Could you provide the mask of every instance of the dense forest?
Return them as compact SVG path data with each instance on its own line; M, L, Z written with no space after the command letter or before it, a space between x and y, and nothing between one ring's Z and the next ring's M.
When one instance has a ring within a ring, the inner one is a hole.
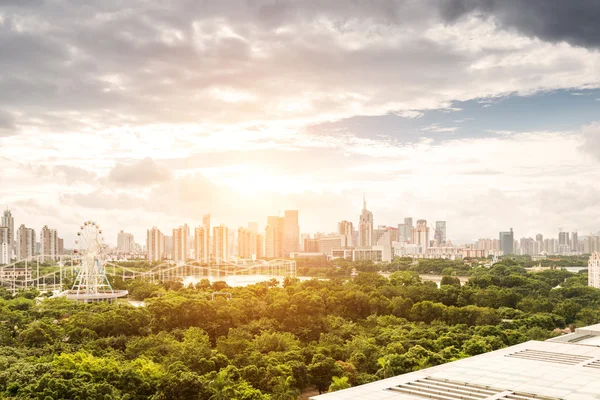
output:
M462 286L456 277L444 275L440 287L431 282L423 282L410 264L401 264L386 278L364 267L355 279L306 280L287 279L283 282L272 281L245 287L230 288L223 282L202 281L195 286L185 288L178 282L159 284L141 281L117 282L129 289L133 298L143 300L146 306L134 307L127 303L107 304L83 304L60 299L40 299L34 290L13 294L0 290L0 397L20 399L204 399L273 400L296 399L304 389L313 388L321 392L340 389L478 354L533 339L544 340L569 327L592 324L600 321L600 291L586 286L587 275L558 270L530 273L511 262L495 264L492 268L472 267L468 284ZM461 265L439 263L440 272L466 268ZM213 296L214 291L227 294Z

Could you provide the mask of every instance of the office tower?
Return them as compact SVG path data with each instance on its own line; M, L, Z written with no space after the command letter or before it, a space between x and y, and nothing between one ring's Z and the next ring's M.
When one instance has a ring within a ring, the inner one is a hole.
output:
M173 229L172 243L172 259L175 261L186 261L188 254L188 241L187 230L185 226L181 226Z
M249 229L241 227L238 230L238 240L237 253L238 257L244 259L248 259L252 258L256 248L256 234Z
M345 220L338 223L338 234L343 237L342 242L342 247L354 247L353 235L354 231L352 222L351 222Z
M258 222L248 222L248 229L252 232L256 234L258 234Z
M215 226L213 229L213 252L215 259L218 263L228 260L229 256L229 234L228 229L225 225L221 224L220 226Z
M417 221L415 228L412 231L411 243L422 246L423 252L430 246L429 239L429 230L426 220L420 220Z
M255 259L261 259L265 257L265 239L264 235L260 234L256 234L255 253Z
M310 239L310 234L308 233L304 233L302 234L301 235L300 249L302 252L306 252L305 245L305 243L306 239Z
M446 244L447 239L446 236L446 221L436 221L436 225L434 239L437 245L442 245Z
M571 233L571 250L574 252L578 252L579 250L579 244L578 235L577 231Z
M404 235L406 241L410 241L412 238L412 232L414 228L413 223L413 218L411 217L406 217L404 220L404 228L403 237Z
M368 247L373 245L373 213L367 210L366 201L367 200L363 199L363 209L361 214L359 218L358 241L358 245L361 247Z
M9 238L9 227L0 227L0 265L10 264L11 258L11 254L10 247L11 249Z
M15 246L15 238L14 219L10 210L6 209L3 214L3 215L0 219L0 227L6 227L8 230L8 238L9 256L12 257L12 253Z
M58 240L57 231L54 229L49 229L48 226L44 226L40 233L40 248L41 260L42 262L49 261L53 261L57 259L58 251Z
M36 242L35 231L30 228L26 228L25 225L21 225L17 231L17 260L20 261L24 260L29 259L35 255L35 250Z
M283 248L284 257L289 258L290 253L299 251L300 230L298 223L298 210L286 210L284 213L284 250Z
M207 264L210 262L210 237L208 227L202 226L195 228L194 245L194 249L195 261L200 263Z
M399 241L406 241L410 239L405 236L406 233L405 224L398 224L397 227L398 229Z
M318 252L324 254L331 255L333 249L337 249L342 247L343 236L336 234L330 235L324 235L318 238Z
M59 255L63 255L64 253L64 239L59 237L58 240L58 253Z
M163 256L165 252L165 238L161 231L157 227L153 227L152 229L147 230L147 238L146 242L147 256L148 261L152 262L162 260Z
M284 237L284 218L276 216L269 216L267 219L267 225L265 229L265 258L284 258L284 253L283 245ZM288 253L285 257L289 257Z
M510 228L510 231L506 232L500 232L499 235L499 239L500 249L503 253L505 255L510 254L514 254L514 233L512 228Z
M600 252L594 251L590 257L588 263L588 286L596 288L600 288Z
M122 229L118 234L117 239L117 250L120 252L129 253L134 250L135 243L133 234L124 232Z

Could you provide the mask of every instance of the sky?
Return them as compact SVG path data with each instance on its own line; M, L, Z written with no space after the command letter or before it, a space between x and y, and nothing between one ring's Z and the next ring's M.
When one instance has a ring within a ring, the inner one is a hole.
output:
M22 223L39 231L44 224L57 229L69 248L82 221L94 220L103 228L108 242L115 243L119 229L134 233L137 242L144 243L146 229L156 225L166 233L185 223L195 227L208 212L214 224L224 223L233 229L256 220L263 229L267 216L298 208L301 232L332 232L342 219L358 223L364 193L376 225L395 225L407 218L448 221L448 239L463 244L513 228L517 239L541 233L554 238L560 229L587 234L600 229L600 2L577 0L352 0L227 0L182 1L102 0L0 0L0 207L11 209L17 225Z

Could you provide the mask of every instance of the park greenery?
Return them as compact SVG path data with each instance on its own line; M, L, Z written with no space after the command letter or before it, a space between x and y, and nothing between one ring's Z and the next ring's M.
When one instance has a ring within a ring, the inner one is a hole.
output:
M440 260L418 262L400 259L386 266L387 278L376 272L382 265L341 263L329 267L348 274L351 267L360 271L354 279L305 280L286 278L284 282L270 281L244 287L227 287L227 283L204 280L187 288L180 282L155 283L141 280L115 280L114 286L128 289L132 298L145 301L139 308L125 302L85 304L58 298L41 298L34 288L14 294L0 288L0 398L53 400L62 399L184 399L292 400L308 389L322 392L337 390L487 352L529 340L545 340L568 328L600 322L600 291L586 286L588 275L557 269L535 273L527 272L517 261L508 259L490 267ZM444 274L440 285L420 280L419 273ZM470 280L462 287L456 275L464 269ZM211 296L215 292L229 292L230 296Z

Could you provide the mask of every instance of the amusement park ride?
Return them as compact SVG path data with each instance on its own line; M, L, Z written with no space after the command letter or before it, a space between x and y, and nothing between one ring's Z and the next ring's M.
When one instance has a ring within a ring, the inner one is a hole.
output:
M40 274L40 259L44 259L43 255L26 260L22 260L0 267L0 285L14 292L35 288L43 292L54 292L53 297L60 297L83 302L113 301L128 294L127 290L114 290L108 277L118 277L123 280L134 279L145 279L153 282L168 281L182 281L188 276L219 279L234 275L256 275L272 277L296 277L296 262L292 260L227 260L217 259L207 266L191 262L182 263L164 262L145 270L138 270L111 262L107 256L109 248L104 241L101 228L93 221L83 223L77 235L76 248L73 255L57 257L58 261L51 271ZM65 281L72 281L74 276L74 283L68 291L63 289Z

